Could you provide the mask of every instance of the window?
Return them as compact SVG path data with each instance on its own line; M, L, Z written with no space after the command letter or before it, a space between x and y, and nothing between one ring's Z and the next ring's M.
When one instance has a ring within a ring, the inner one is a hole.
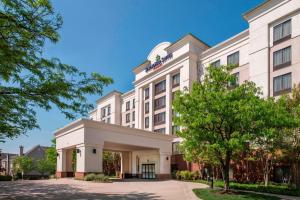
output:
M180 84L180 73L179 73L175 75L173 75L172 80L172 84L173 88L179 86Z
M289 66L290 64L291 66L291 47L288 47L277 51L273 53L273 68L274 70Z
M159 113L155 115L154 116L154 125L158 125L166 123L165 122L165 112L161 112L163 113Z
M275 45L286 40L291 38L291 20L288 20L278 25L273 28L273 45Z
M132 108L135 108L135 99L133 99L132 104Z
M129 123L130 121L130 113L127 113L126 116L126 123Z
M147 99L149 99L149 88L146 88L144 91L145 95L144 93L145 97L145 101Z
M145 120L145 128L149 128L149 117L146 117Z
M145 105L145 114L148 114L149 112L149 102L146 102Z
M107 108L107 114L110 115L111 113L111 107L109 105Z
M236 52L228 56L227 57L227 65L234 65L239 66L239 52L240 51Z
M180 153L179 150L179 144L181 143L177 142L173 142L172 145L172 153L175 154L179 154Z
M109 123L110 125L111 121L111 118L109 118L111 117L107 118L107 123Z
M165 128L161 128L159 129L155 129L154 132L159 133L165 133Z
M162 97L161 97L157 99L154 100L154 109L157 110L165 107L166 103L166 97L164 96Z
M106 108L105 107L101 109L101 114L102 118L106 116Z
M126 104L126 111L130 110L130 101L127 101Z
M291 77L291 73L290 73L279 76L275 77L274 76L273 83L273 90L274 96L279 95L286 92L290 92L291 91L292 83Z
M180 127L175 125L173 126L172 127L172 134L175 135L176 135L177 131L181 130L178 128Z
M229 88L233 88L239 85L240 81L240 73L238 72L234 74L231 75L235 77L236 78L229 83Z
M214 67L218 67L221 66L220 61L221 60L217 60L217 61L212 62L210 65Z
M166 88L166 81L164 80L160 82L155 85L155 94L159 94L163 92L165 92Z
M135 121L135 111L133 111L132 114L132 121Z

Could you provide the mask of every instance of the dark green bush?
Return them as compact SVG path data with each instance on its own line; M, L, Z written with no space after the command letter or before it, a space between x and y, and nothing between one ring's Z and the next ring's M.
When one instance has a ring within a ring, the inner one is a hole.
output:
M91 173L93 174L89 174L84 177L84 180L87 181L103 182L110 182L110 181L109 177L104 175L105 174L95 174Z
M0 181L11 181L12 180L12 176L7 176L9 175L4 176L0 175Z

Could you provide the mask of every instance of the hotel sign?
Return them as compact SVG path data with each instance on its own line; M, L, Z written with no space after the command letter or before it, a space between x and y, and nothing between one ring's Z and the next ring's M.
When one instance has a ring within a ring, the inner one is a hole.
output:
M156 60L153 64L148 65L145 69L146 73L147 72L153 69L153 70L158 68L160 67L169 60L171 60L173 58L173 54L171 53L166 56L161 58L159 55L157 55Z

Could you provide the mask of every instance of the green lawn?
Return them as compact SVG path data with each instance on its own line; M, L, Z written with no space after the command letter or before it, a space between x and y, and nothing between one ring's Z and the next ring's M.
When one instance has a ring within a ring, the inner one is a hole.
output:
M280 198L272 196L267 196L258 194L239 192L233 192L229 194L222 194L222 191L220 190L201 189L193 189L193 191L196 195L198 197L202 199L203 200L280 200Z

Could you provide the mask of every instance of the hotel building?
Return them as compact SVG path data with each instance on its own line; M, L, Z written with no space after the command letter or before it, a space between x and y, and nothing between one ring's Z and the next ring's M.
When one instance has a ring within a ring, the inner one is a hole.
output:
M71 147L79 149L83 146L96 146L92 141L90 145L86 145L87 141L75 142L67 145L65 141L66 137L60 137L73 130L74 123L83 127L89 127L84 123L89 123L94 127L99 127L99 136L101 127L108 126L107 130L116 128L123 133L123 140L117 142L110 138L99 146L101 150L124 150L124 161L127 157L127 164L123 163L124 174L139 175L144 178L167 177L170 173L171 156L177 154L176 145L181 140L176 136L176 132L179 128L173 124L172 100L176 91L190 88L195 81L201 81L208 65L216 66L234 64L238 66L231 72L237 76L240 84L247 80L252 81L262 89L263 97L277 96L291 91L294 84L300 83L300 0L268 0L242 15L249 24L249 28L214 46L210 46L192 34L188 34L173 43L163 42L154 47L143 63L134 68L135 79L133 83L133 89L125 93L114 91L101 98L97 101L96 109L90 113L90 120L77 121L57 131L58 149L63 155L69 152L61 150ZM138 142L143 141L147 143L150 135L158 141L163 141L161 145L166 145L163 151L158 147L144 146ZM126 142L127 133L141 133L137 141ZM58 172L68 172L65 161L58 159ZM83 167L81 171L85 173L103 169L100 165L97 169L88 170ZM178 168L176 161L172 160L173 167ZM82 159L84 163L94 162ZM88 135L86 130L81 131ZM102 162L98 160L98 166ZM67 176L61 173L60 176ZM142 146L146 148L137 148ZM149 173L153 173L150 177Z

